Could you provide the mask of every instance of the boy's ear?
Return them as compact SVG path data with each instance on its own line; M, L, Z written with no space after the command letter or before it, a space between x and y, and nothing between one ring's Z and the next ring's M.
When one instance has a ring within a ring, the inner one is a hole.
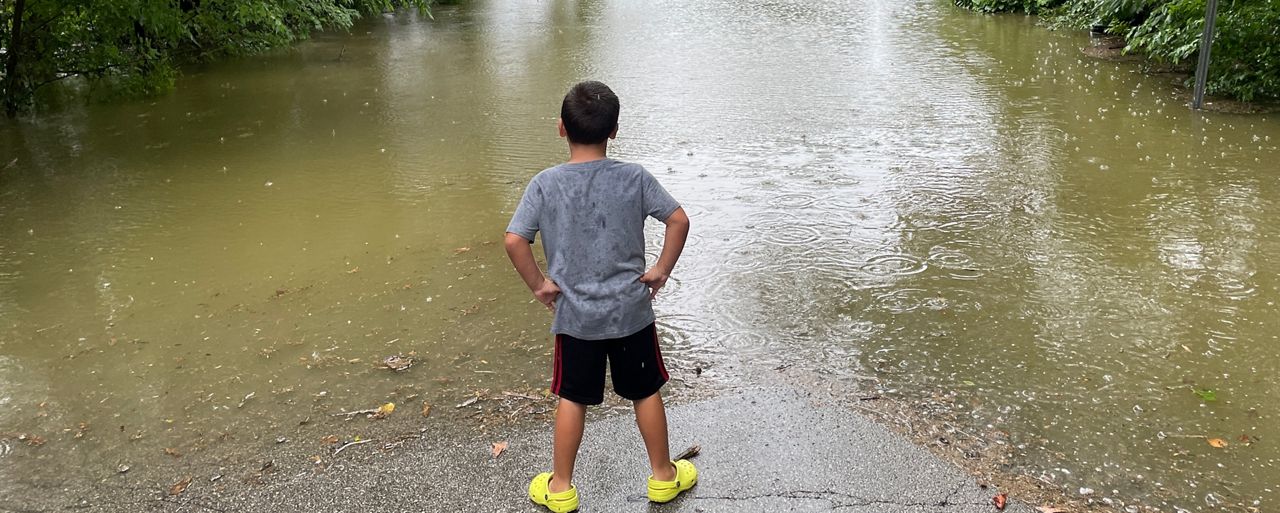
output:
M616 139L618 128L616 125L615 127L609 136L609 139Z
M563 138L567 137L567 133L562 119L558 119L557 124L559 137Z

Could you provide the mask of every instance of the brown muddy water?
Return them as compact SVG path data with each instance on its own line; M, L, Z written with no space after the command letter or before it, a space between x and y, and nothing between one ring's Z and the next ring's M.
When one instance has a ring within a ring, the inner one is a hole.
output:
M0 495L20 506L25 493L71 493L81 483L111 484L120 465L163 469L199 455L217 463L317 442L327 434L353 439L379 429L416 429L424 399L443 412L433 429L449 429L470 395L539 394L548 380L548 316L527 294L496 243L528 178L566 153L554 130L560 94L575 81L594 77L613 85L624 105L614 156L644 163L685 205L695 226L685 256L657 306L669 360L699 387L728 387L785 363L911 399L956 392L955 412L975 430L1007 432L1020 471L1121 506L1193 511L1280 507L1280 308L1280 117L1190 113L1171 78L1082 57L1083 35L1045 31L1028 18L975 16L940 1L628 2L484 2L437 10L434 22L408 14L365 19L349 34L323 34L289 52L188 69L174 93L154 100L70 109L0 126ZM344 421L328 414L392 402L401 407L386 421ZM413 353L418 362L403 374L377 368L383 357Z

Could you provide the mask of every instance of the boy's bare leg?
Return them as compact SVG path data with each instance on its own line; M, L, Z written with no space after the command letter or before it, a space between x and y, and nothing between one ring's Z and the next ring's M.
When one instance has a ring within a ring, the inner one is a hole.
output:
M663 401L658 392L648 397L634 402L636 421L644 441L650 462L654 479L662 481L670 481L675 479L675 467L671 464L669 449L667 423Z
M555 493L568 490L572 484L572 478L577 455L583 435L586 409L584 405L565 399L560 399L556 410L553 447L553 475L548 487L550 492Z

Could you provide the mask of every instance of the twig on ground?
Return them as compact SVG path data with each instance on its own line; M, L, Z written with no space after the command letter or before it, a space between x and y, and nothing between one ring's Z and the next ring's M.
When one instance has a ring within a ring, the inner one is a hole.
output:
M359 410L354 411L334 413L330 415L336 417L341 416L345 416L349 418L360 415L369 414L375 414L379 412L379 408L375 408L371 409Z
M339 447L334 451L333 456L336 456L345 449L352 446L360 445L369 443L377 441L374 439L368 439L366 440L360 440L347 443Z

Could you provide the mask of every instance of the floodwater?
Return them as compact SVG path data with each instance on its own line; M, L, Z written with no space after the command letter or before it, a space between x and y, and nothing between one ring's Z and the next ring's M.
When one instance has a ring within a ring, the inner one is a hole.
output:
M23 494L119 480L116 467L166 468L201 457L221 463L299 443L322 455L320 438L417 427L422 401L434 404L444 430L467 397L542 391L549 376L548 317L510 269L498 241L527 179L566 154L554 131L560 96L575 81L594 77L610 84L622 98L623 117L613 156L643 163L684 203L695 227L674 278L657 303L668 358L691 387L749 383L753 373L789 364L918 400L955 393L951 410L975 430L1005 432L1016 454L1014 469L1115 504L1173 510L1276 508L1280 498L1280 308L1280 117L1190 113L1172 78L1082 56L1083 34L1047 32L1028 18L976 16L941 1L756 2L478 1L436 11L435 21L408 14L365 19L349 34L323 34L289 52L188 69L174 93L152 100L74 108L0 126L0 493L19 505ZM401 407L385 422L329 416L391 401ZM418 363L402 374L378 367L383 357L411 353Z

